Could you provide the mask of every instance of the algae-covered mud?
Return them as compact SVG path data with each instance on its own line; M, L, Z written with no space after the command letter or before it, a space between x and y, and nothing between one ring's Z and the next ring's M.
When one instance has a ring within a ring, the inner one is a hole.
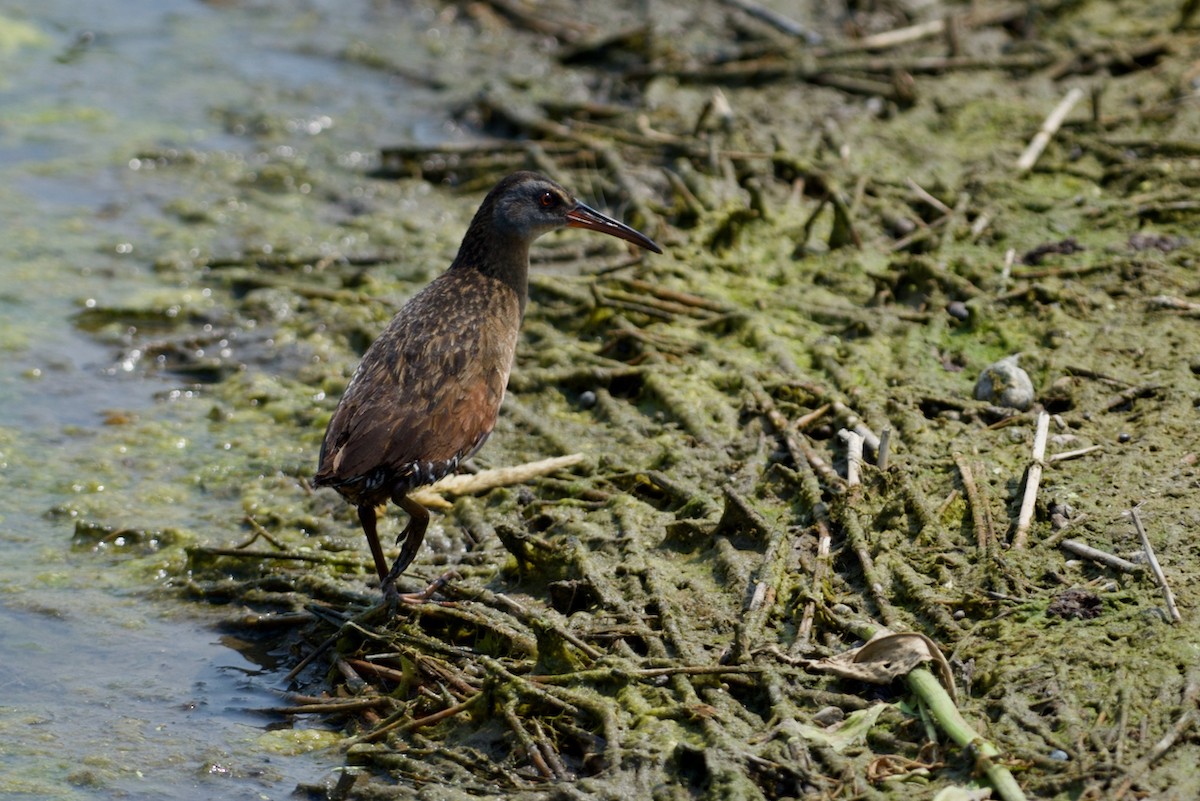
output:
M123 371L170 387L152 405L114 409L88 451L89 478L51 510L65 542L163 598L191 599L222 611L226 630L295 667L277 713L334 727L347 770L308 791L335 798L933 798L947 790L1009 798L1194 798L1200 791L1195 721L1200 687L1195 417L1200 391L1195 187L1200 163L1196 20L1190 3L923 4L850 9L723 2L576 6L494 3L351 7L361 29L319 4L291 16L257 5L284 51L327 67L300 86L279 68L208 109L226 137L182 144L166 134L129 145L120 181L144 215L135 236L95 236L154 286L84 302L73 320ZM448 263L474 206L498 177L515 168L538 168L663 243L666 255L647 257L567 232L536 244L530 301L502 419L474 467L503 467L579 453L575 467L523 483L444 499L404 590L450 574L433 603L386 613L352 508L308 486L324 426L361 353L401 303ZM353 86L401 84L437 123L382 129L387 110L353 101ZM921 656L867 657L898 640L924 643ZM874 641L855 664L843 656L881 629L920 635Z

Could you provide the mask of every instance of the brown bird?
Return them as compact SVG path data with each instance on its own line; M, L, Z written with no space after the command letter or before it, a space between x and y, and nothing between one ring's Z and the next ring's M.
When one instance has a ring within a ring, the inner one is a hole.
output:
M430 516L427 510L407 493L448 475L480 449L494 428L509 376L526 303L530 245L535 238L561 227L581 228L613 235L659 254L663 251L645 235L580 203L556 182L533 172L517 172L501 180L484 200L470 224L451 267L407 302L365 354L327 426L313 486L331 486L356 507L386 598L418 599L422 596L396 596L395 582L414 558L423 540ZM395 543L403 543L399 556L389 570L376 530L376 509L390 499L411 517Z

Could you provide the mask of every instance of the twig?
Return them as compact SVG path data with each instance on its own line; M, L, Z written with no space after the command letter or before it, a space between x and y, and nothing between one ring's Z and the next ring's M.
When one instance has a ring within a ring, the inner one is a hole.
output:
M339 654L335 654L333 659L334 665L342 675L346 681L347 686L353 694L359 694L365 691L369 686L367 682L362 678L351 664Z
M680 675L691 676L717 676L758 675L766 671L764 667L751 665L680 665L671 667L631 669L613 666L556 674L532 675L528 677L531 681L547 685L561 685L621 681L645 680L650 681L664 677Z
M528 760L545 780L553 780L557 778L553 769L547 762L541 749L523 724L516 710L517 698L514 694L510 694L505 700L502 706L502 713L511 730L521 745Z
M851 43L844 51L855 50L881 50L928 38L939 36L945 32L948 22L943 18L894 29L864 37ZM955 22L963 32L978 27L987 27L1018 18L1027 13L1021 4L1009 4L991 4L978 8L972 12L961 15Z
M760 407L767 416L768 420L778 436L782 438L791 458L798 468L804 463L808 464L816 474L826 481L831 491L840 493L844 488L844 481L816 451L803 433L794 434L785 416L777 410L771 397L757 381L752 381L750 387ZM825 406L803 418L807 422L823 413Z
M1058 547L1076 556L1093 561L1123 572L1132 573L1140 572L1141 568L1134 563L1090 546L1076 540L1067 539L1062 541Z
M1084 97L1083 90L1074 86L1046 118L1041 128L1033 138L1016 163L1017 171L1022 174L1029 171L1034 165L1075 104Z
M400 710L388 718L375 728L356 737L350 738L342 744L344 748L360 743L371 742L392 731L399 733L414 731L466 711L483 697L483 693L477 693L461 702L418 719L411 719L407 708Z
M1155 577L1163 593L1168 612L1173 622L1177 623L1181 622L1181 615L1176 605L1174 597L1159 563L1141 520L1136 506L1130 509L1130 514L1142 544L1147 560L1148 566Z
M843 428L837 435L847 443L847 461L846 476L847 486L853 487L861 485L861 469L863 457L864 438L857 433Z
M1012 548L1020 549L1025 547L1028 534L1033 519L1037 496L1044 465L1044 458L1051 415L1044 411L1038 414L1031 464L1028 469L1024 493L1015 531L1012 540Z
M899 45L939 35L945 31L945 22L941 19L936 19L902 28L898 28L865 37L859 40L856 45L865 50L872 50L885 49Z
M303 702L292 706L272 707L258 710L267 713L283 715L324 714L338 714L375 708L393 703L392 699L385 696L374 696L370 698L337 700L327 698L317 702Z
M890 444L891 428L883 428L880 433L879 442L876 459L876 465L879 471L886 471L888 467L890 451Z
M937 210L943 215L950 215L953 210L943 202L931 194L910 177L905 179L906 185L923 201Z
M525 483L531 479L551 474L582 463L585 457L581 452L564 456L554 457L519 465L482 471L475 474L455 474L442 479L434 484L411 493L410 498L427 507L447 510L453 506L443 495L458 495L479 494L495 488Z
M286 546L274 537L251 515L247 515L242 519L254 530L254 534L250 539L235 547L240 549L248 547L261 537L266 540L273 546L281 551L286 550Z
M1010 247L1005 254L1004 262L1000 278L1000 283L999 289L1002 294L1007 288L1012 276L1012 268L1016 259L1016 250Z
M956 452L953 457L958 467L972 515L973 526L976 536L978 548L982 551L987 551L989 543L995 539L989 512L974 478L973 471L963 455Z
M1093 452L1104 449L1102 445L1095 445L1075 450L1062 452L1051 455L1046 461L1050 463L1078 458Z
M536 615L507 595L500 593L494 593L482 587L465 587L454 584L449 594L468 599L505 611L532 629L550 631L578 649L589 658L595 660L602 658L603 653L590 645L563 626L546 618L545 613L541 616Z
M846 427L851 429L864 439L864 443L867 448L878 453L880 441L880 437L874 433L870 427L849 407L840 401L833 401L832 406L833 411L842 418Z
M1114 395L1105 405L1104 410L1107 412L1113 411L1140 398L1151 396L1160 390L1161 386L1157 384L1147 384L1132 387Z
M791 18L764 6L751 0L722 0L727 4L735 7L749 15L766 23L790 36L804 40L807 44L818 44L822 40L820 35L806 28Z
M868 539L857 511L850 502L836 504L834 509L845 533L846 543L858 558L868 593L874 601L879 613L879 617L888 628L895 630L899 625L899 615L896 608L887 597L883 578L877 569L869 549Z
M386 608L386 604L378 604L343 622L342 626L315 648L284 676L283 683L287 684L297 677L302 671L318 657L336 644L344 634L344 626L351 626L357 628L356 624L367 621ZM324 617L324 611L321 606L310 605L308 608L311 613Z

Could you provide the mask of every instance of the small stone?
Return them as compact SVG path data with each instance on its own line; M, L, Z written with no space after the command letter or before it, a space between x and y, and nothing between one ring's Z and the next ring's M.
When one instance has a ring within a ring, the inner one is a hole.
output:
M954 318L963 321L969 319L970 315L970 311L966 304L961 301L952 301L947 305L946 310L949 315Z
M579 395L578 401L581 408L585 409L589 409L595 406L597 399L596 393L590 390L586 390Z
M1130 441L1132 437L1129 433L1125 432L1121 432L1118 437L1118 441L1121 443L1126 443Z
M1017 365L1019 354L1015 354L991 364L983 370L975 386L974 395L975 399L1022 411L1029 409L1034 400L1034 390L1032 382L1027 373Z

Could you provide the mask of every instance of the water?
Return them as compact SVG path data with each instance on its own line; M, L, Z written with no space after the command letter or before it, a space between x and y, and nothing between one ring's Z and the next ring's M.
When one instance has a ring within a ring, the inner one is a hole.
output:
M0 795L18 798L285 798L299 782L331 780L342 761L325 733L255 711L279 704L280 673L268 657L230 644L199 612L149 593L154 577L132 578L121 562L72 546L71 498L106 492L104 473L89 469L110 444L108 410L158 416L172 378L123 368L111 342L97 342L70 322L90 298L120 299L160 288L143 248L173 218L163 210L195 190L169 176L131 176L130 162L142 151L178 147L250 158L257 146L237 118L242 109L267 107L274 118L288 120L274 141L301 150L317 137L329 153L437 134L430 98L387 75L332 56L359 42L411 36L403 15L419 11L385 4L336 2L211 4L181 0L30 0L0 3ZM137 482L140 463L131 455L127 481ZM391 131L384 143L369 136L379 130Z

